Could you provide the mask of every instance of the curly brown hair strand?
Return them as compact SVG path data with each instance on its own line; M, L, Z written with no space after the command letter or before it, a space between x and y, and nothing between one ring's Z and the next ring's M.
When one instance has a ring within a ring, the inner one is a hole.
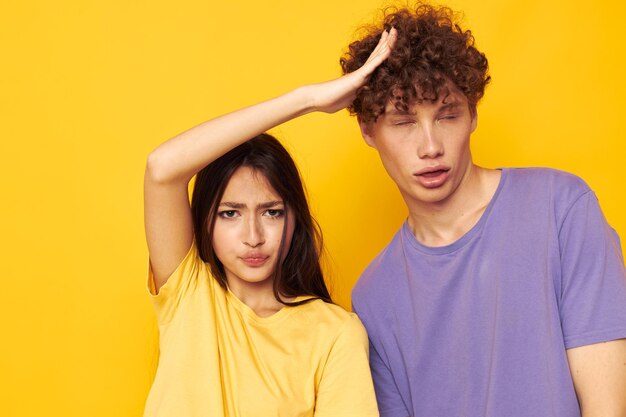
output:
M406 111L412 103L438 100L440 94L445 92L447 82L451 82L466 96L472 112L484 93L485 88L491 78L488 74L488 61L484 54L475 48L472 31L462 29L458 22L460 18L448 7L436 7L419 2L413 10L406 8L391 8L384 10L384 17L381 24L363 28L366 35L349 45L348 52L339 60L344 74L353 72L364 64L375 47L383 31L395 28L399 34L391 54L388 59L373 72L367 83L358 90L356 98L348 110L364 122L376 121L378 117L384 113L386 105L391 101L398 110Z

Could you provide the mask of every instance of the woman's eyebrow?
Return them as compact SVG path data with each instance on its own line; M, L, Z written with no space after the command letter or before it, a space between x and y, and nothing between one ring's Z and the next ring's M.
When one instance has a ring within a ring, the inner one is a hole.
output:
M259 204L258 207L258 208L265 209L274 207L280 205L284 205L284 202L281 200L273 200L275 201L271 201Z
M272 201L264 202L258 205L257 204L257 208L264 209L270 208L281 205L284 205L284 202L281 200L274 200ZM225 206L229 208L238 209L246 208L248 206L244 203L235 202L229 201L224 201L219 204L219 206Z
M219 206L225 206L230 208L237 209L245 208L247 206L243 203L241 203L225 201L219 204Z

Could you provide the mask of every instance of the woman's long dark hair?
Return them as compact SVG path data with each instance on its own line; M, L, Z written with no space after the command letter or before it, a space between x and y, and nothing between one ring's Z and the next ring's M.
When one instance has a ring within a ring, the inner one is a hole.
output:
M263 174L273 188L284 201L286 213L282 240L278 255L279 260L273 272L273 291L277 300L287 305L299 305L309 300L292 303L286 302L282 299L300 296L310 296L331 303L331 298L325 283L320 264L320 256L322 252L322 236L318 225L311 215L302 182L295 163L284 147L271 135L264 133L238 146L214 161L204 168L197 174L191 203L195 237L201 259L209 264L212 274L223 288L228 287L224 267L215 254L212 243L217 210L227 184L236 170L243 166L249 167L259 173ZM293 216L295 226L290 247L284 247L287 220L289 216Z

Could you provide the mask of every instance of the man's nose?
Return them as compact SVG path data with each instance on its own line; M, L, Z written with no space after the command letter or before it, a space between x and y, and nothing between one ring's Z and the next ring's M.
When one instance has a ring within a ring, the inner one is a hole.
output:
M437 136L434 131L433 126L427 125L422 125L417 133L418 137L417 138L418 144L417 148L418 156L421 158L435 158L441 156L443 153L443 149L441 141Z

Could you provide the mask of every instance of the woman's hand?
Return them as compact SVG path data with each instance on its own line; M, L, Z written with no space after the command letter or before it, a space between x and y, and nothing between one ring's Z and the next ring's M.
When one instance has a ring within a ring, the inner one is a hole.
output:
M193 225L188 195L188 183L195 174L210 163L236 146L263 132L289 120L314 111L333 113L347 106L354 100L357 89L364 84L371 73L389 56L397 35L395 29L382 33L381 38L365 64L357 70L338 79L323 83L304 86L277 97L216 118L203 123L165 142L152 152L148 158L144 183L144 194L145 224L151 265L157 290L164 284L188 251L193 239Z
M320 111L330 113L336 112L350 105L356 96L356 92L361 86L365 84L371 73L389 56L397 38L397 32L395 28L391 28L389 32L383 31L380 40L364 65L355 71L345 75L337 79L322 83L307 86L308 93L311 97L312 107L312 111Z

